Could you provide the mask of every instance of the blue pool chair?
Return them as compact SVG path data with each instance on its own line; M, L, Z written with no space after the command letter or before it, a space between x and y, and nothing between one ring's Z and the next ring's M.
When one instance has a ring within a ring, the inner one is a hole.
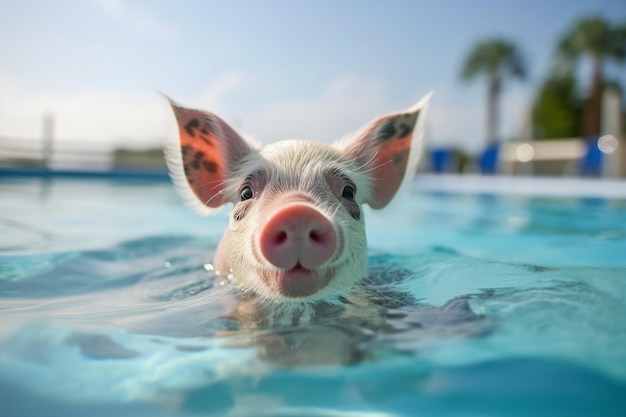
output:
M598 138L587 138L585 141L586 150L580 161L580 172L581 176L594 177L598 177L602 175L603 161L603 154L598 145Z
M498 164L499 144L489 144L485 149L481 155L480 154L479 162L481 173L486 174L493 174L497 173Z
M454 150L447 148L437 148L430 151L430 156L431 168L434 173L443 173L451 171L454 160Z

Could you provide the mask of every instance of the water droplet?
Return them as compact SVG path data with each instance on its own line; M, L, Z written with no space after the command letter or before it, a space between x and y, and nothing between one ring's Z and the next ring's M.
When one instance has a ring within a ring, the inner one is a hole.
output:
M204 267L205 271L211 272L214 271L214 266L212 264L208 263L207 263L203 265L205 266Z
M166 261L164 264L165 267L167 268L171 268L172 265L171 264L169 261Z

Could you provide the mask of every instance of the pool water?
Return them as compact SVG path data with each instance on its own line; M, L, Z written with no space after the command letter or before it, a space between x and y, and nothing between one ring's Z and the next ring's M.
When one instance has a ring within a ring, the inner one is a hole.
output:
M366 210L372 298L382 292L387 308L377 310L384 322L376 326L337 319L333 314L312 324L281 328L246 328L227 316L239 295L233 283L211 271L211 257L227 221L227 211L203 219L185 207L168 182L59 179L48 180L0 178L0 416L282 416L625 416L626 408L626 200L618 198L545 197L425 191L417 187L383 211Z

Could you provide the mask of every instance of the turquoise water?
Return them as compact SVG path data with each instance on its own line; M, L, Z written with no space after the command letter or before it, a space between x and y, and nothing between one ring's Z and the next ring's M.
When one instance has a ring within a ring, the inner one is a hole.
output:
M202 219L186 208L168 183L0 178L0 416L331 416L626 416L626 200L423 192L416 188L383 212L366 211L370 252L370 275L389 283L370 287L371 294L383 294L387 302L381 326L334 320L332 311L325 320L299 327L246 329L226 316L239 294L229 281L212 273L209 263L226 221L226 212Z

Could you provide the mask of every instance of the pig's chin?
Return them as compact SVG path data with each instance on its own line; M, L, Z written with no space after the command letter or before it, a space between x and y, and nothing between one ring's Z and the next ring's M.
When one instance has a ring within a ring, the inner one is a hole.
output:
M304 268L299 264L288 270L267 270L262 272L262 278L269 287L284 296L290 298L299 298L310 297L323 288L329 283L331 276L330 271L324 271L317 269L312 270Z

